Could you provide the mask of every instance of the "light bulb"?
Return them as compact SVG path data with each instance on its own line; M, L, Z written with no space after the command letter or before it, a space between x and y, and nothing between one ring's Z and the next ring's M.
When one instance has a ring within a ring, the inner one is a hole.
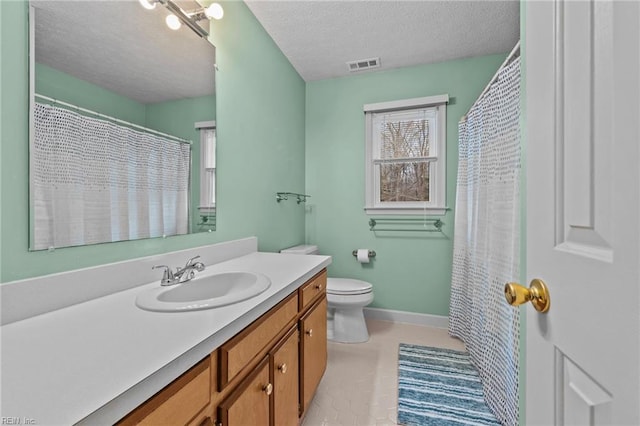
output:
M167 16L165 20L166 24L169 28L173 30L177 30L181 28L181 23L179 18L175 15L171 14Z
M139 0L139 3L146 9L151 10L155 8L157 3L155 0Z
M205 15L209 18L215 19L218 20L222 18L224 14L224 13L223 9L221 5L217 3L213 3L205 9Z

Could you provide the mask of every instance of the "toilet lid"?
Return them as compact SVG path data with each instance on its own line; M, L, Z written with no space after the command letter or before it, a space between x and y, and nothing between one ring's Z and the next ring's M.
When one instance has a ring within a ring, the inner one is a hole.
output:
M353 295L370 293L372 290L372 285L369 283L361 280L340 278L327 278L327 293L339 295Z

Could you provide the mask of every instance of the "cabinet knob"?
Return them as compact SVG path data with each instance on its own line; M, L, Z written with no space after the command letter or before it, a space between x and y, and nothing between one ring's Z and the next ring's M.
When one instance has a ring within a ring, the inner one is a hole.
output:
M271 395L273 391L273 385L270 383L269 383L262 388L262 389L267 395Z
M313 331L314 330L310 329L306 331L306 334L310 337L312 337L313 333Z
M283 374L285 374L287 370L287 366L286 363L285 363L278 366L278 370Z
M322 290L322 288L323 288L321 284L316 284L315 287L317 290Z

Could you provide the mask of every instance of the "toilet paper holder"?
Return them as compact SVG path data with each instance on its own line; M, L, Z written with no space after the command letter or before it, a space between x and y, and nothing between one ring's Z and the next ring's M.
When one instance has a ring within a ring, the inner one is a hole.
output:
M368 250L368 257L371 258L376 256L376 252L373 250ZM356 257L357 257L357 250L353 250L352 253L353 256Z

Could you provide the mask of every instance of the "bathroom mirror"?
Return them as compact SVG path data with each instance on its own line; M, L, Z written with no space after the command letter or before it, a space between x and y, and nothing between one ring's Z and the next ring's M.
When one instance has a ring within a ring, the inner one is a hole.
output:
M170 30L164 22L169 11L159 2L153 10L147 10L137 1L69 1L31 0L29 9L30 31L30 250L36 250L215 230L215 47L184 24L179 30ZM142 176L151 192L140 191L141 181L120 183L124 192L114 195L114 189L91 179L100 174L111 180L130 180L134 171ZM78 148L67 144L67 139L77 139L81 145L96 140L100 151L99 157L69 159ZM120 141L122 147L115 150L113 140L105 136L115 133L136 134L136 143ZM39 238L52 229L61 234L80 233L85 233L69 239ZM192 0L174 2L186 11L195 10L201 6ZM179 180L181 187L166 193L156 188L161 181L169 187ZM88 130L74 122L75 118L98 126L96 130ZM68 171L74 163L84 163L89 172ZM110 211L117 217L97 220L95 213ZM43 189L38 184L52 179L59 181ZM202 193L208 191L206 208L201 208ZM37 139L49 143L44 149L33 141ZM201 138L207 138L207 149L201 150ZM209 23L206 19L197 23L207 30ZM113 171L129 171L116 179ZM158 170L143 171L152 162ZM82 210L83 218L75 217ZM140 216L148 217L139 223Z

